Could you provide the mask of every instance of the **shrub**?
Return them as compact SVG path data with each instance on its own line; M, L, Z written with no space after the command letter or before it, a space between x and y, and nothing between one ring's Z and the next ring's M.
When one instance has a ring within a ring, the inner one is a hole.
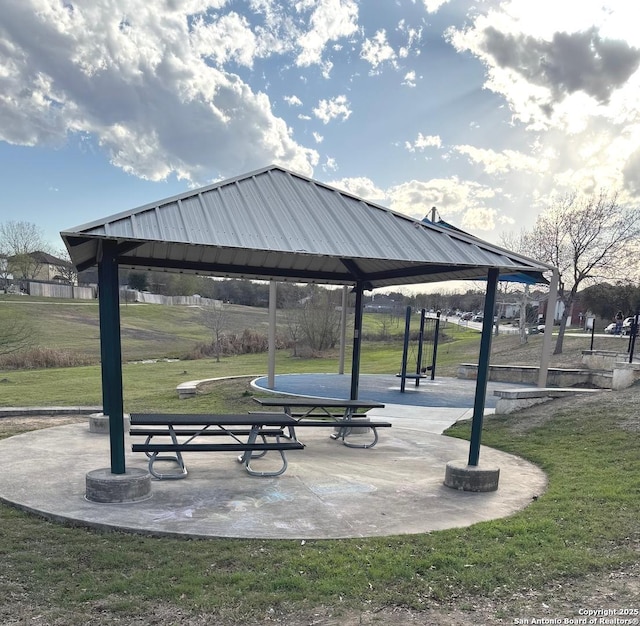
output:
M0 356L0 369L36 369L69 367L87 365L92 363L90 358L67 351L38 347L40 346L7 354Z
M240 334L237 333L221 334L218 348L215 341L197 344L184 358L190 360L194 360L214 357L218 355L223 356L230 356L244 354L252 354L266 352L268 351L268 337L250 329L246 329ZM282 349L290 347L288 343L280 337L276 337L276 349Z

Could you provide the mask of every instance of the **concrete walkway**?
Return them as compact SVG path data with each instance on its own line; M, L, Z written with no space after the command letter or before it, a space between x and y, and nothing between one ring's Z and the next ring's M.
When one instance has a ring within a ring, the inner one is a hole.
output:
M2 501L53 519L82 525L161 535L220 537L303 539L394 535L423 533L507 516L523 508L545 490L546 479L541 469L514 456L482 447L480 464L500 467L500 489L491 493L473 493L454 491L442 485L447 461L467 459L468 442L443 436L442 431L457 420L471 417L467 407L431 407L391 404L371 414L392 421L392 429L381 429L379 445L372 449L351 449L329 438L329 429L304 429L305 450L288 453L288 472L276 478L250 477L231 453L192 453L185 456L189 474L185 480L153 481L151 498L141 502L122 504L98 504L84 499L86 472L110 466L108 436L89 432L88 422L34 431L0 441L0 458L3 473L0 495ZM126 452L126 468L146 468L146 456ZM124 450L130 450L128 435Z

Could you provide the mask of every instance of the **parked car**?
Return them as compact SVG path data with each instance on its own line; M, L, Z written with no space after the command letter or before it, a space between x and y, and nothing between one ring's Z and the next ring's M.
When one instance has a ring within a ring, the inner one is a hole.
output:
M629 335L631 331L631 327L634 321L634 317L628 317L623 320L621 335ZM612 323L605 327L604 332L608 334L616 334L616 323Z
M625 335L629 335L631 332L632 325L634 321L635 317L628 317L624 319L622 329L622 333Z

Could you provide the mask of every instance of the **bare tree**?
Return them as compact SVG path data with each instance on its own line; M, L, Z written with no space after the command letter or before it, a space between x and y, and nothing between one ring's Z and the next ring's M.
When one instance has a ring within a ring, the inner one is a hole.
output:
M580 288L593 281L617 277L629 267L632 260L634 248L640 233L640 211L636 208L623 207L618 202L618 194L601 191L588 196L573 193L555 201L537 220L534 228L527 236L529 255L558 267L560 277L558 291L558 296L563 305L560 327L554 354L562 354L563 342L568 316ZM556 303L548 302L547 315L554 315Z
M57 253L58 258L65 262L63 265L59 265L57 269L58 275L65 281L72 285L77 285L77 272L71 261L71 259L66 248L61 248Z
M287 334L292 346L292 357L298 357L298 348L302 335L302 310L297 296L297 292L289 291L282 302L280 312L287 330Z
M394 311L380 313L375 317L380 333L380 338L385 341L389 339L393 327L398 328L401 319L394 309Z
M302 309L301 321L303 334L310 348L318 352L335 347L339 339L340 315L332 299L330 290L324 289L312 289L311 295L306 300Z
M518 283L508 283L503 280L500 284L503 296L509 293L516 294L519 299L519 336L521 344L528 343L528 336L526 326L526 317L527 305L529 301L529 285ZM510 233L501 235L501 244L507 249L520 254L526 255L528 251L527 246L527 241L528 235L524 230L518 234Z
M43 263L34 252L45 251L48 247L39 228L33 223L21 221L9 221L0 224L0 250L7 259L8 270L18 279L29 279L35 277Z
M214 351L216 362L220 362L221 350L221 344L224 332L227 322L227 311L222 304L219 306L207 306L203 308L202 314L203 324L212 331L214 347Z
M5 293L7 293L9 284L9 278L11 274L9 267L8 259L6 253L0 248L0 278L2 281L2 287Z
M12 311L8 311L0 317L0 355L4 355L19 351L31 347L33 340L33 328L29 322Z

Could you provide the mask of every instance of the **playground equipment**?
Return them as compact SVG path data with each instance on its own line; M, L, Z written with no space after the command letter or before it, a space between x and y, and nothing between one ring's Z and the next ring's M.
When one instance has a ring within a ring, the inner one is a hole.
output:
M397 376L401 378L401 392L405 392L406 380L410 379L415 381L415 387L419 386L420 380L427 377L426 372L429 371L431 380L435 378L436 361L440 321L440 310L436 314L436 318L427 318L425 309L421 309L420 320L420 326L417 343L417 351L415 371L409 372L407 370L409 354L410 334L411 318L412 309L409 305L406 310L404 339L401 371ZM425 367L422 366L423 360L423 347L426 345L431 351L431 364ZM425 341L425 336L433 339ZM425 335L425 326L427 326L427 331Z

